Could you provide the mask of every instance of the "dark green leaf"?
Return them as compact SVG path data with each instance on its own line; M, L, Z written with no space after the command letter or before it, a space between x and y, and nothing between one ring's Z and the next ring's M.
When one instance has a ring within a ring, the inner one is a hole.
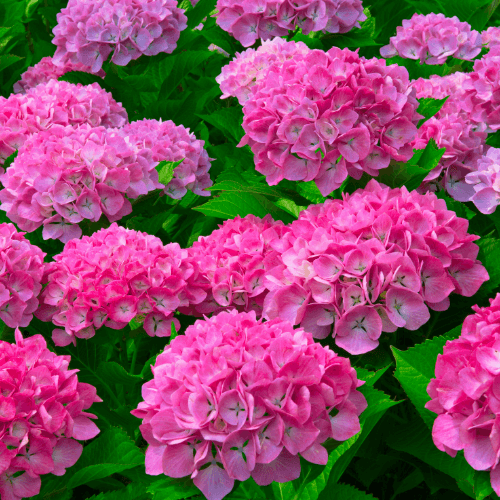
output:
M126 488L116 491L109 492L105 493L100 493L89 498L88 500L145 500L149 498L149 496L146 490L146 486L142 484L132 483L134 484L129 484Z
M243 136L243 129L241 126L243 119L242 109L233 107L234 108L223 108L216 111L209 115L203 114L197 115L202 119L215 127L228 137L234 138L236 142L239 142Z
M481 289L485 291L486 294L491 294L500 284L500 240L493 238L482 238L476 242L480 249L478 257L488 272L490 279L483 284Z
M216 0L199 0L198 2L192 10L188 11L188 28L190 29L194 28L200 24L206 16L207 17L215 8Z
M111 362L102 363L98 366L97 373L99 376L109 384L125 384L123 385L134 384L139 382L143 382L142 378L138 375L132 375L127 372L121 365L113 361L109 361Z

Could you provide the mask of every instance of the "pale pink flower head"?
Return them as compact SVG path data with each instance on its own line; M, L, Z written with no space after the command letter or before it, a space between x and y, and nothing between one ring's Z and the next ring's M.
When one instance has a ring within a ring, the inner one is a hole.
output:
M189 259L200 266L200 282L208 292L206 300L191 307L189 311L180 311L189 314L201 315L232 308L242 311L254 310L260 317L265 296L267 292L264 282L266 271L274 267L279 261L279 252L272 247L289 229L280 221L274 221L269 214L263 220L251 214L244 217L227 220L209 236L201 236L188 250Z
M91 439L100 432L93 420L98 417L88 412L93 403L103 401L97 396L95 387L78 381L77 370L69 370L70 356L59 356L49 350L43 337L37 334L24 340L17 328L14 345L0 340L0 497L6 500L16 500L37 495L40 491L41 481L40 476L45 474L64 475L67 468L73 466L80 457L83 447L79 441Z
M476 259L479 248L472 242L479 237L467 233L468 221L447 210L445 201L438 199L432 192L422 195L404 188L391 189L372 179L364 189L360 189L340 200L329 199L323 204L310 206L290 225L290 229L276 246L280 248L282 263L266 274L266 287L270 290L264 301L264 317L283 319L302 326L317 338L326 338L332 331L336 344L352 354L360 354L376 349L382 332L394 332L399 326L415 331L430 319L429 308L438 311L447 310L450 302L449 295L454 292L467 297L472 296L488 278L486 270Z
M157 163L150 156L137 154L136 150L122 136L122 129L108 129L104 127L94 127L86 124L79 127L53 125L50 129L31 136L19 150L18 155L2 178L4 189L0 191L1 210L7 211L7 216L23 230L32 231L43 225L43 239L59 239L65 243L71 239L80 237L82 233L78 224L84 220L97 222L103 214L111 221L118 220L133 211L128 197L132 199L164 186L158 182Z
M390 44L381 48L380 52L383 57L390 58L398 55L404 58L419 60L421 64L439 65L444 64L449 57L466 60L474 59L482 50L482 41L481 34L477 31L472 29L468 23L462 22L455 16L448 18L441 13L424 15L415 13L410 20L403 20L402 26L398 26L396 36L390 38Z
M500 149L496 148L489 148L486 154L479 159L476 164L477 170L470 173L465 177L465 181L472 186L474 194L470 199L483 214L491 214L495 211L498 204L500 204Z
M268 70L271 65L275 63L280 64L292 58L296 55L305 55L311 50L302 42L287 42L283 38L277 37L275 39L263 41L261 46L256 49L250 48L241 53L237 53L235 58L228 64L222 68L222 72L216 79L223 93L221 99L227 98L232 96L236 97L241 105L245 103L251 95L253 87L260 84L265 78Z
M104 61L112 54L111 61L115 64L123 66L144 54L151 56L161 53L171 53L176 47L181 31L187 27L187 20L183 9L178 8L178 0L70 0L57 16L57 24L53 30L55 36L52 41L57 47L54 57L55 64L64 64L69 61L74 63L79 62L89 67L94 74L100 70Z
M176 199L182 198L189 191L201 196L207 196L211 194L205 190L213 184L209 174L212 160L204 147L204 141L196 138L193 132L181 125L177 125L170 120L165 121L149 120L145 119L127 124L119 131L128 143L137 154L139 159L143 159L148 164L155 163L155 165L161 161L174 162L183 161L174 170L172 180L165 186L159 185L169 197Z
M276 36L286 36L290 30L301 29L304 34L319 31L333 33L346 33L354 27L360 27L359 22L366 20L361 0L344 0L340 2L336 0L302 0L298 2L290 0L282 0L278 2L274 0L218 0L216 6L218 12L216 16L218 25L233 36L245 47L253 45L257 39L267 40Z
M254 152L257 171L265 175L268 183L273 186L283 179L298 181L314 180L322 194L326 196L341 185L348 175L358 180L364 172L376 177L379 170L387 167L391 160L406 161L414 154L411 145L417 134L416 124L421 117L416 111L418 104L406 69L396 65L387 66L385 60L375 59L368 60L347 49L332 48L326 53L320 50L311 50L305 54L297 54L289 60L274 63L268 70L266 78L252 89L252 94L243 107L243 126L245 133L240 145L249 144Z
M76 125L88 124L92 126L121 127L128 121L126 110L112 98L111 94L105 91L96 83L89 85L73 84L63 81L51 80L47 83L42 83L33 88L27 90L26 94L12 94L6 99L0 96L0 166L13 153L21 147L29 136L37 132L48 129L55 125ZM0 167L0 173L4 169Z
M32 67L29 67L21 76L21 80L20 80L14 84L14 93L26 94L27 90L36 86L42 83L46 83L54 78L56 80L60 77L69 72L76 71L91 73L91 68L79 62L75 63L68 61L60 65L55 64L51 56L42 58L37 64ZM105 77L105 73L101 70L96 74L101 77Z
M457 340L447 341L442 354L438 355L435 370L435 378L430 381L427 391L431 399L424 407L438 415L434 423L432 433L434 443L438 449L454 457L459 450L464 450L465 459L475 470L490 470L491 484L496 494L500 496L500 443L497 437L500 421L500 293L495 298L490 300L490 306L482 308L477 306L472 307L476 314L468 316L463 323L461 335Z
M339 441L345 441L360 431L359 416L366 407L366 399L357 389L362 383L347 359L313 341L311 334L279 319L267 322L257 321L254 312L246 313L224 312L188 327L184 335L176 337L157 358L153 371L154 378L143 386L143 400L132 414L142 419L141 433L149 445L146 454L146 473L152 475L162 474L177 478L189 475L208 500L220 500L230 492L235 480L244 481L251 477L260 485L290 481L300 476L300 456L307 461L323 465L328 462L328 454L322 443L329 438Z
M164 246L159 238L140 232L126 229L114 223L109 228L100 230L92 235L69 241L62 252L54 257L54 262L47 264L43 280L45 287L40 296L41 306L35 315L43 321L51 321L57 328L53 332L53 339L56 345L76 344L76 338L87 339L94 336L96 330L103 326L115 329L123 329L133 319L142 324L148 336L170 336L172 320L178 329L178 322L172 317L177 308L204 301L207 295L197 283L199 273L196 263L188 261L187 250L182 250L176 242Z
M38 247L32 244L24 237L24 233L19 233L13 224L1 223L0 228L0 319L11 328L28 326L39 303L38 298L42 288L41 282L44 271L44 258L46 254Z
M500 46L500 27L490 26L488 29L482 32L481 35L482 42L484 46L491 50L492 49Z

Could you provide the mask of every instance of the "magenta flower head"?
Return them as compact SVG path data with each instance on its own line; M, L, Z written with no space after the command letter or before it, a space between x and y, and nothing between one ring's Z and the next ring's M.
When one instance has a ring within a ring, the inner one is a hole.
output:
M431 399L424 407L438 415L434 423L432 433L434 444L441 450L454 457L459 450L464 450L466 460L475 470L490 470L492 488L500 496L500 444L497 437L500 419L500 360L498 355L500 348L500 293L495 298L490 300L490 306L482 308L474 305L475 314L468 316L463 323L461 336L457 340L447 341L442 355L438 355L435 370L436 377L430 381L427 391Z
M490 26L488 29L482 32L481 35L482 42L484 46L491 50L496 47L500 46L500 27Z
M70 126L64 127L55 125L50 129L31 136L20 149L18 155L1 179L5 189L0 191L1 210L5 210L8 217L22 229L30 232L43 225L43 239L59 239L65 243L71 239L80 237L82 233L79 223L84 220L97 221L104 215L113 222L132 212L131 202L127 198L136 198L153 190L163 187L158 181L158 174L155 169L157 163L148 157L137 155L135 150L122 136L120 130L92 127L87 124L77 128Z
M174 177L166 186L160 185L166 194L175 199L182 198L189 190L200 196L207 196L211 194L204 190L212 185L209 173L211 165L211 159L204 147L204 141L196 138L194 134L182 125L176 125L170 120L166 121L146 120L129 123L120 131L126 141L146 163L157 165L160 161L175 162L183 160L174 170Z
M163 474L176 478L191 475L195 484L209 500L220 500L231 491L235 479L242 482L252 476L259 485L295 480L300 474L299 454L307 461L324 465L328 460L328 454L322 444L328 437L342 442L360 432L359 415L366 407L366 399L357 389L362 383L347 359L313 341L311 334L279 319L268 322L257 321L254 312L242 313L232 311L221 313L187 328L185 335L176 337L157 358L153 371L154 378L143 386L144 401L131 413L144 420L140 429L149 446L146 453L146 473L153 475Z
M67 72L76 71L91 73L90 68L79 62L75 63L68 61L60 66L55 64L52 57L44 57L36 64L23 73L20 80L14 84L14 93L26 94L27 90L36 86L42 83L46 83L53 79L56 80ZM105 73L102 70L97 73L98 76L104 77Z
M354 27L360 27L359 22L366 20L361 0L344 0L340 2L336 0L324 0L319 2L315 0L302 0L298 1L284 0L277 2L273 0L218 0L216 6L218 10L217 23L221 28L231 34L245 47L253 45L257 39L266 40L276 36L286 36L290 30L301 29L304 34L319 31L334 33L346 33Z
M97 396L95 387L78 381L77 370L69 370L70 356L59 356L49 350L43 337L37 334L24 340L20 332L16 329L14 345L0 340L0 497L6 500L16 500L37 495L40 491L41 481L40 476L51 473L58 476L64 475L67 468L75 464L82 452L82 446L78 441L91 439L99 433L99 428L91 421L97 417L87 411L93 403L103 401Z
M268 291L264 285L264 277L267 271L279 264L279 252L272 247L289 229L280 221L275 222L268 214L263 220L250 214L245 217L227 220L209 236L201 236L188 251L189 259L198 264L200 269L200 282L208 292L206 300L193 306L187 311L180 311L189 314L199 315L230 308L235 308L241 311L255 310L261 316L264 299Z
M256 49L250 48L241 53L237 53L235 58L228 64L222 68L222 72L216 79L223 93L221 99L227 98L232 96L237 98L242 106L249 98L252 92L252 88L261 83L265 78L269 67L274 64L281 64L297 55L304 56L311 50L302 42L287 42L282 38L276 37L276 38L262 42L262 45Z
M44 258L46 254L38 247L32 244L24 237L24 233L19 233L13 224L0 223L0 319L8 326L12 328L20 326L24 327L28 326L39 303L38 296L42 288L41 283L44 271Z
M500 202L500 149L491 147L484 156L479 159L476 164L477 170L467 174L465 181L472 186L474 194L470 199L483 214L492 214Z
M70 61L74 63L79 62L89 67L94 74L100 70L104 61L112 54L111 62L123 66L143 55L153 56L162 52L171 53L175 48L181 32L187 27L187 20L183 9L178 8L178 0L70 0L57 16L57 24L53 30L54 36L53 43L58 47L53 57L57 65Z
M436 14L421 15L416 13L408 20L403 20L402 26L397 28L397 35L390 38L390 44L381 48L380 52L383 57L390 58L398 55L404 58L419 60L421 64L439 65L444 64L449 57L466 60L474 59L481 51L482 47L481 33L472 29L468 23L460 21L456 16L449 18L440 13Z
M271 291L266 297L264 305L264 317L280 318L301 326L318 338L325 338L333 331L336 344L352 354L360 354L376 349L382 332L394 332L399 326L415 331L430 319L429 308L438 311L446 310L450 304L449 295L454 292L467 297L472 296L488 278L486 270L476 259L478 248L473 242L479 237L467 233L468 221L447 210L445 201L439 199L432 193L421 195L404 187L391 189L372 179L364 189L360 189L340 200L328 200L323 204L310 206L290 226L290 231L282 239L282 264L266 274L266 285Z
M296 56L282 63L276 63L268 70L265 80L253 88L253 93L243 108L244 115L243 126L246 134L239 145L249 144L255 155L256 169L265 175L269 184L274 185L285 179L299 181L314 180L322 194L326 196L341 185L348 175L360 179L364 171L375 177L379 170L387 167L391 160L406 161L414 154L411 145L417 134L417 123L421 116L416 111L418 104L406 69L396 65L386 66L385 60L360 58L356 52L332 48L327 52L312 50L302 57Z
M101 125L105 127L122 127L128 120L127 111L96 83L86 86L51 79L48 83L38 85L34 88L28 90L26 94L13 94L6 99L0 96L0 166L16 150L20 148L29 136L40 131L48 129L54 125L74 125L89 124L96 127ZM0 167L1 174L4 169Z
M102 325L115 329L122 329L133 319L142 323L149 336L170 337L172 320L178 328L178 321L173 319L173 312L179 308L204 301L206 294L197 284L198 274L196 264L187 261L187 250L182 250L176 242L164 246L159 238L140 232L123 228L114 223L109 228L100 230L89 237L69 241L62 252L54 257L54 262L47 264L43 281L47 285L40 296L41 306L35 315L43 321L52 321L58 328L53 331L53 339L56 345L76 344L76 338L91 338Z

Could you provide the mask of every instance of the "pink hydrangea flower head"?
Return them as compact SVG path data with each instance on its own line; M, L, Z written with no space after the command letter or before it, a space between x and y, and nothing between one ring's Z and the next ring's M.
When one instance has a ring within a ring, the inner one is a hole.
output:
M24 237L24 233L19 233L13 224L0 223L0 319L11 328L28 326L39 303L38 298L42 288L41 282L44 270L44 258L46 254L38 247L32 244Z
M201 236L188 250L189 258L199 265L204 285L208 291L207 300L193 306L190 311L180 311L189 314L200 315L233 308L243 311L255 310L260 317L267 290L264 285L265 272L279 263L279 252L272 247L289 229L280 221L275 222L268 214L263 220L250 214L245 217L227 220L209 236Z
M76 338L91 338L101 326L122 330L133 319L142 323L146 332L151 336L170 336L172 320L178 328L178 321L173 319L173 312L182 307L205 300L206 294L198 284L198 270L195 263L188 262L187 250L182 250L176 242L164 246L159 238L140 232L126 229L114 223L108 228L100 230L92 235L69 241L62 252L54 257L54 261L46 266L43 282L47 284L40 296L41 306L35 315L43 321L52 321L57 328L53 331L53 339L56 345L66 345L76 342Z
M497 437L500 408L499 404L500 398L500 363L498 354L500 347L499 333L500 329L500 293L495 298L490 300L490 306L482 308L477 306L472 307L476 314L468 316L463 323L462 332L459 338L445 343L443 354L438 355L435 370L435 378L430 381L427 391L431 399L424 407L438 415L434 423L432 433L434 443L438 449L454 457L459 450L464 450L465 459L475 470L490 470L491 484L496 494L500 496L500 470L498 466L500 454L500 444Z
M319 31L334 33L346 33L354 27L360 27L359 22L366 19L361 0L345 0L341 2L334 0L324 0L320 2L313 0L303 0L296 2L285 0L279 2L268 0L218 0L216 6L218 10L217 23L222 29L228 32L245 47L253 45L257 39L267 40L277 36L286 36L290 30L300 28L304 34Z
M89 124L96 127L101 125L105 127L122 127L128 120L127 111L96 83L86 86L51 79L46 85L42 83L33 88L27 90L26 94L13 94L6 99L0 96L0 165L33 134L50 128L54 125L74 125Z
M59 66L55 64L52 57L44 57L36 64L23 73L20 80L14 84L14 93L26 94L27 90L36 86L42 83L46 83L53 79L57 79L67 73L73 71L77 71L90 73L91 72L89 67L79 62L73 63L69 61ZM105 77L105 73L101 70L96 74L101 77Z
M6 500L17 500L38 495L42 481L39 476L51 473L60 477L79 459L83 448L79 441L91 439L98 434L99 430L93 421L97 417L88 411L93 403L103 401L97 396L95 387L78 381L77 370L69 370L70 356L59 356L49 350L43 337L37 334L25 340L17 329L15 345L0 340L0 377L2 388L0 395L0 497Z
M404 58L419 60L421 64L439 65L444 64L449 57L466 60L474 59L481 51L482 47L481 33L472 29L468 23L460 21L456 16L449 18L440 13L424 15L415 13L410 20L403 20L402 26L398 27L396 36L390 38L390 44L381 48L380 52L383 57L389 58L398 55Z
M91 68L92 73L100 70L104 61L112 54L111 62L123 66L143 55L153 56L162 53L171 53L175 48L181 32L187 27L187 20L183 9L178 8L178 0L70 0L57 16L57 24L53 30L55 36L52 41L58 47L53 57L57 65L70 61L74 63L79 62Z
M489 49L500 46L500 27L490 26L489 28L481 33L481 37L483 45Z
M292 58L297 54L304 56L311 50L302 42L287 42L283 38L277 37L275 39L263 41L261 46L256 49L250 48L241 53L237 53L235 58L228 64L222 68L222 72L216 79L223 93L222 99L233 96L237 98L242 106L249 98L255 85L259 85L266 77L267 71L272 64L280 64Z
M127 142L136 151L138 156L142 158L149 164L163 161L176 162L183 160L174 170L174 178L164 187L164 193L175 199L182 198L188 190L200 196L210 196L209 192L204 190L212 185L209 173L211 165L211 159L204 147L204 141L196 138L194 134L182 125L175 125L172 121L142 120L125 125L120 131Z
M103 214L111 221L119 220L133 210L128 198L135 198L163 186L158 181L158 174L155 169L156 163L150 157L137 155L135 149L123 139L120 130L92 127L87 124L79 127L53 125L51 129L32 135L20 149L18 155L1 179L5 189L0 191L1 210L5 210L9 218L23 230L32 231L43 225L43 239L59 239L65 243L71 239L80 237L82 233L79 223L85 219L97 222Z
M470 173L465 177L465 181L472 186L474 194L470 199L483 214L491 214L495 211L498 204L500 204L500 149L496 148L489 148L486 154L479 159L476 164L477 170Z
M154 378L143 386L143 400L132 413L142 419L141 432L149 445L146 454L146 474L155 475L164 474L171 477L190 476L208 500L220 500L230 492L235 480L243 481L251 477L260 485L290 481L300 476L300 454L306 461L326 465L329 456L322 444L328 437L342 442L360 431L359 415L366 407L366 399L357 389L361 384L348 359L340 357L328 348L314 342L310 333L277 319L269 322L256 321L255 312L245 313L231 311L221 313L187 328L185 335L176 337L157 358L153 371Z
M449 308L449 295L453 292L471 297L488 278L485 268L476 260L479 248L473 242L479 237L467 233L468 221L447 210L445 202L432 193L422 194L402 188L391 189L372 179L364 189L360 189L340 200L328 199L324 204L313 205L301 213L298 220L293 222L281 242L281 263L266 274L266 286L270 291L264 301L264 318L280 318L298 324L318 338L326 338L332 331L338 345L352 354L360 354L376 349L382 332L394 332L399 326L415 331L430 319L429 308L440 312Z
M240 144L249 144L255 155L256 170L265 175L268 183L274 185L285 179L299 181L314 180L322 194L326 196L341 185L348 175L359 179L364 172L376 177L379 170L387 167L391 160L406 161L414 154L411 145L417 134L416 125L421 116L416 111L418 104L406 69L396 65L387 66L385 60L360 58L356 52L332 48L326 53L319 50L311 50L302 57L296 56L284 62L272 65L260 85L253 88L253 93L243 106L245 135Z

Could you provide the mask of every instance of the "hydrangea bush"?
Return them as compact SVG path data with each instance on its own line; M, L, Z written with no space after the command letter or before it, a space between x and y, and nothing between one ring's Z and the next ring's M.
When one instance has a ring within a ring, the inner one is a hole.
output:
M77 500L306 500L349 499L493 500L500 497L499 430L500 233L500 10L498 0L419 2L412 0L0 0L0 500Z

